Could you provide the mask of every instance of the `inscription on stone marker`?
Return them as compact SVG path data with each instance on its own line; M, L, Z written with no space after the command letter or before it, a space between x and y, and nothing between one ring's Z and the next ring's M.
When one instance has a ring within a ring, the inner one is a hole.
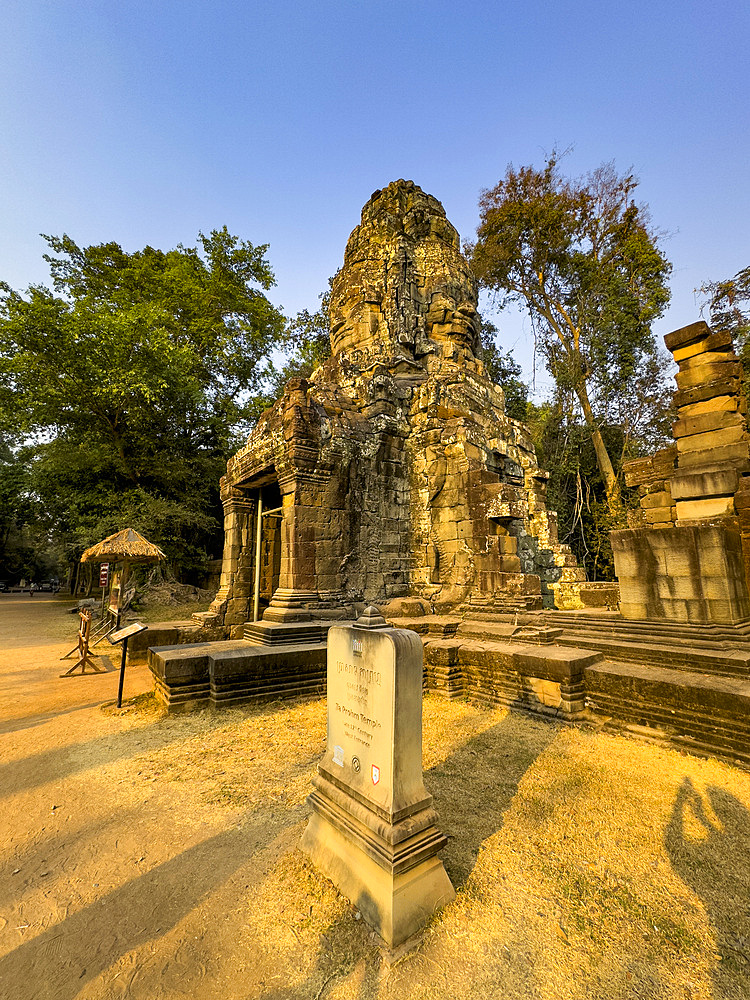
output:
M300 845L357 907L390 948L400 945L420 929L431 912L451 900L455 894L437 854L446 841L435 825L436 814L422 779L421 751L422 643L414 632L390 628L375 607L368 607L354 626L332 626L328 634L328 665L327 676L328 726L327 748L309 799L313 812Z
M329 676L328 705L328 745L340 746L343 751L342 767L339 774L362 797L377 806L385 807L388 789L392 786L393 704L393 680L395 665L393 644L385 636L371 633L362 639L351 638L351 630L332 629L329 638L329 653L335 668Z

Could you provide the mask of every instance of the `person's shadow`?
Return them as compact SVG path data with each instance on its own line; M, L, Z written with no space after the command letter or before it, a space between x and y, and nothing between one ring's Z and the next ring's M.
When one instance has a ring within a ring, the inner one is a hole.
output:
M715 932L717 952L722 956L713 969L717 997L750 997L750 869L747 864L750 853L750 812L734 795L714 785L707 789L707 799L716 821L709 815L703 798L687 776L679 789L665 833L665 845L673 868L683 881L701 900ZM744 977L746 993L737 993L737 983Z

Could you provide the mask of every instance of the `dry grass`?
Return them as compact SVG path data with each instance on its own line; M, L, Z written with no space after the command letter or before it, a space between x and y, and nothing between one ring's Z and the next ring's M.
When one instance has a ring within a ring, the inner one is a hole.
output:
M89 704L110 676L50 682L60 670L54 643L62 626L75 637L75 617L64 614L64 602L24 604L5 596L0 621L7 670L8 707L36 683L40 699L9 715L12 737L3 744L4 813L0 921L0 984L11 983L14 1000L169 1000L186 995L208 1000L450 1000L457 998L517 1000L750 1000L750 774L723 763L588 730L573 729L428 695L424 702L424 776L449 839L443 857L458 897L430 922L418 951L389 969L355 910L296 848L307 814L305 798L325 740L325 703L277 704L259 708L166 717L151 695L141 694L122 712Z
M694 758L619 737L564 727L428 696L424 704L424 774L449 840L443 860L458 891L456 901L431 921L418 952L389 970L383 968L373 940L353 909L299 852L286 853L271 868L244 909L245 931L265 956L275 955L272 980L245 980L243 996L316 998L572 998L674 998L680 1000L750 997L750 775L720 762ZM132 724L161 730L158 746L122 765L138 770L140 780L179 782L205 807L233 810L240 819L287 816L287 823L298 823L305 815L304 799L325 741L325 703L321 701L156 721L147 703Z

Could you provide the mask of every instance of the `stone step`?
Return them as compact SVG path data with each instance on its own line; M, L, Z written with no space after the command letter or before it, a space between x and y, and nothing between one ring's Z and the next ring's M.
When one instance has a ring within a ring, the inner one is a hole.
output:
M611 717L606 728L625 729L637 735L674 745L700 755L717 755L750 767L750 679L698 675L664 667L604 660L586 667L585 674L587 708L600 717Z
M728 677L750 677L750 641L742 635L725 630L716 634L697 625L691 633L682 627L667 624L626 622L618 617L599 624L594 618L573 623L564 620L564 614L546 616L549 624L562 629L565 641L597 650L609 658L668 667L683 672L695 672Z
M575 640L576 645L597 650L607 657L626 659L634 663L659 667L665 666L679 673L707 674L717 677L750 679L750 649L743 651L712 652L698 650L687 645L681 646L652 643L640 643L624 638L610 640L586 636L576 633L574 637L568 634L567 641Z
M725 643L742 645L750 639L750 621L733 625L723 624L696 624L624 619L618 611L604 611L600 609L588 609L586 610L558 611L544 611L544 618L550 624L566 629L579 629L614 634L615 629L625 635L665 636L671 642L697 643L708 642L715 644Z

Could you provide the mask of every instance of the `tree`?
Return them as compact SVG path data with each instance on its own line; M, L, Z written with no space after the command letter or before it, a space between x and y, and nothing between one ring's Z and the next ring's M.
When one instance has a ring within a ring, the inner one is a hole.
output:
M557 154L553 154L542 169L508 166L504 179L481 195L477 242L466 246L481 284L493 292L499 307L519 302L529 313L542 353L559 389L574 394L592 442L610 509L616 516L621 506L618 476L601 428L611 421L628 421L628 393L651 365L654 377L660 369L659 352L650 327L669 302L667 282L671 267L661 251L646 210L632 199L637 182L631 174L621 176L607 163L581 179L568 180L559 173Z
M503 351L498 344L498 328L491 322L482 317L480 333L483 360L487 373L491 380L503 388L505 395L507 415L522 422L527 417L528 387L521 379L522 370L520 365L513 356L512 351Z
M708 282L701 286L700 292L707 296L710 316L710 324L718 329L731 331L738 351L746 363L750 361L750 266L738 272L731 278L715 282Z
M288 323L284 339L284 349L292 352L282 368L273 372L269 385L271 395L275 398L280 397L287 382L293 378L306 378L331 356L329 311L331 290L333 277L328 279L328 288L319 294L320 306L313 314L305 308L298 313L295 318Z
M234 444L266 401L263 393L271 349L282 340L285 319L264 294L275 282L265 255L268 248L239 240L224 228L199 237L198 247L125 252L116 242L81 248L69 237L46 237L54 289L33 285L24 296L0 284L0 413L17 440L31 444L29 498L41 500L50 529L71 539L80 548L129 523L142 530L184 565L200 562L221 537L218 479Z

